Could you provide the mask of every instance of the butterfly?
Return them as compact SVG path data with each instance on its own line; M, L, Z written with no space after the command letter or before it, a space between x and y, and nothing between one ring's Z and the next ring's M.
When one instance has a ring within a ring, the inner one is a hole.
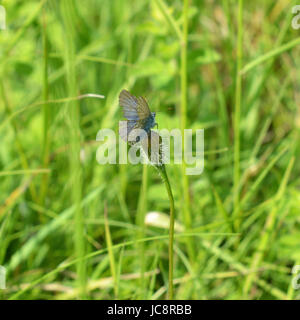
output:
M119 96L119 103L123 110L123 116L128 120L121 122L120 127L119 134L123 140L128 141L128 137L130 133L133 129L144 129L144 135L138 136L137 135L135 143L149 135L151 129L156 125L155 119L156 113L150 111L147 101L142 97L136 97L131 94L126 90L122 90Z

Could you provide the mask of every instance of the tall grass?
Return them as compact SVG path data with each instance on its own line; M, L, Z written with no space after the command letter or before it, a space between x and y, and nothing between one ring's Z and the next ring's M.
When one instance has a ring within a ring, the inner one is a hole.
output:
M166 171L165 167L163 166L160 171L162 176L162 178L165 184L168 195L170 206L170 211L169 220L170 218L169 227L169 245L168 249L169 255L169 264L168 285L168 297L171 301L174 297L174 289L173 287L174 277L174 235L175 215L174 200L172 191L171 187Z
M143 239L146 235L145 224L145 220L147 208L147 203L148 171L148 167L145 163L143 166L142 181L138 202L138 205L136 219L136 224L140 227L140 231L138 233L138 239ZM144 276L146 268L146 258L147 254L145 251L145 247L144 242L140 242L138 247L140 259L140 265L141 269L140 278L140 283L141 293L140 295L141 299L145 299L146 295L146 280Z
M187 87L188 83L187 74L187 58L188 36L188 12L189 4L188 0L185 0L183 8L183 29L182 36L180 40L181 51L180 60L180 81L181 89L180 112L180 118L182 137L184 137L184 129L188 128L187 127ZM183 213L185 228L190 231L192 223L191 210L189 191L189 180L186 174L186 165L184 160L181 167L182 171L182 183L183 195L181 204ZM192 242L190 238L188 238L187 243L190 259L193 260L195 256ZM184 138L183 138L183 153L185 152L184 145Z
M69 119L70 141L70 175L69 185L72 185L72 190L71 199L75 206L74 247L75 256L79 259L76 265L77 278L78 286L81 298L86 298L86 264L83 258L85 254L85 249L84 222L83 213L80 205L82 198L82 182L83 176L82 167L80 161L81 144L80 113L78 101L74 101L73 103L67 103L66 107ZM76 96L78 94L76 72L76 50L75 46L76 40L76 34L74 28L74 21L72 18L72 13L74 13L74 1L63 0L61 3L61 11L66 34L65 57L66 74L68 95L72 97Z
M237 40L236 63L236 68L235 91L235 98L234 121L234 180L234 204L235 212L237 212L236 220L235 224L236 230L239 230L241 216L240 218L239 203L239 187L238 189L240 178L240 149L241 147L240 138L241 106L242 102L242 76L240 72L242 68L243 42L243 0L238 0L238 8L237 25L238 29Z
M46 10L44 7L43 10L42 26L43 32L43 98L44 102L43 109L43 141L42 162L44 167L47 168L49 163L50 149L50 126L51 110L49 105L47 102L49 99L49 81L48 79L49 75L48 71L49 61L48 42L47 33L47 17ZM41 186L40 203L43 204L45 200L45 197L47 193L48 185L48 181L49 175L44 175Z
M299 160L300 145L299 76L299 33L291 27L291 7L298 2L155 0L149 1L101 0L71 1L67 0L23 1L12 0L3 2L7 12L7 30L0 30L0 134L0 265L7 267L7 289L1 293L1 299L165 299L299 299L299 291L293 290L291 268L299 263ZM158 111L156 118L160 129L205 128L205 169L201 176L185 176L186 165L166 165L170 185L162 183L151 167L139 165L99 165L95 158L99 142L95 140L99 128L110 128L116 131L121 115L117 97L122 89L147 98L151 111ZM158 219L151 224L146 218L151 210L156 212ZM106 99L93 99L103 94Z

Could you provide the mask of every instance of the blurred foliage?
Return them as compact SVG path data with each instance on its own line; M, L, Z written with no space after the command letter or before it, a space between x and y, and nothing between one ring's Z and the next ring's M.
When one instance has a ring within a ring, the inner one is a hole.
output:
M79 295L77 278L85 279L86 290L82 297L90 299L114 299L117 290L119 299L152 298L165 298L168 265L166 238L145 242L141 249L135 242L139 237L166 236L165 217L159 228L159 220L143 229L142 223L137 221L139 202L143 200L146 212L168 213L169 207L167 195L154 169L149 166L146 176L146 193L141 195L143 165L100 165L96 163L97 133L102 127L116 129L122 117L118 103L119 92L124 89L146 97L152 111L156 111L159 128L173 129L180 126L180 103L181 85L180 54L182 43L175 31L183 28L183 1L125 0L56 0L40 1L2 0L7 12L7 30L0 30L0 133L0 264L8 268L7 290L0 292L0 298L41 299L76 299ZM242 80L241 129L241 226L238 236L230 234L234 211L233 162L235 95L238 0L189 0L189 22L187 70L188 97L187 114L187 128L205 128L205 169L202 175L189 177L192 225L194 257L189 256L184 237L178 236L175 242L175 297L179 299L296 299L300 294L291 288L291 268L300 262L299 246L300 170L299 45L266 60L244 74ZM293 1L244 1L243 16L243 66L284 44L300 37L299 31L291 28ZM182 189L182 171L179 165L169 164L167 168L174 194L177 224L183 226ZM74 261L78 254L76 246L76 210L82 213L84 232L84 253L91 256L84 260L86 276L78 274ZM115 292L106 244L103 213L106 203L112 243L117 246L114 251L118 282ZM87 98L61 103L59 99L76 98L70 94L70 81L74 81L78 94L95 93L105 95L105 100ZM80 155L71 151L77 126L79 127ZM80 185L74 184L73 164L79 165L82 176ZM161 9L161 2L175 24L175 29ZM70 112L79 106L78 124ZM248 279L257 258L256 266L253 279ZM74 62L70 60L72 45L75 51ZM40 168L49 169L48 173L34 172ZM83 193L76 198L73 191L79 189ZM46 140L49 144L49 154L45 148ZM70 70L75 73L75 78L70 77ZM82 209L76 208L77 200Z

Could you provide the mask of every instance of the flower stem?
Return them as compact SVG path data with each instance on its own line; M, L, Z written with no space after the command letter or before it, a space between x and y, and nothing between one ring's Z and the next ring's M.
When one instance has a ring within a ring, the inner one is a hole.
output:
M234 211L238 213L234 217L234 225L236 230L239 230L241 221L240 218L240 210L239 187L238 189L240 178L240 133L241 111L242 83L242 75L239 73L242 68L242 59L243 49L242 45L243 37L243 0L239 0L238 5L238 21L237 56L236 81L235 94L234 124L234 170L233 174L234 188Z
M174 219L175 221L174 212L174 200L173 196L172 191L165 167L163 164L162 166L156 167L158 170L162 179L165 184L167 191L169 199L170 205L170 214L169 235L169 244L168 248L169 256L169 274L168 293L168 299L171 300L173 299L173 259L174 261L173 254L174 232Z

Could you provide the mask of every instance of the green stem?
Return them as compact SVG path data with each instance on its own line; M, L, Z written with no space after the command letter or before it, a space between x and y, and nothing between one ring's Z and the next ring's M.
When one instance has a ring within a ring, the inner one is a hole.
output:
M70 142L70 185L72 186L71 193L71 199L75 209L74 224L75 228L74 237L74 247L76 256L78 260L76 267L77 279L77 284L79 291L79 296L82 300L87 298L86 282L86 263L82 258L85 254L86 247L85 242L85 229L83 212L81 207L83 174L80 158L80 139L81 135L80 124L80 111L78 101L75 101L71 106L70 102L66 104L68 115ZM75 1L64 0L60 2L63 21L63 27L65 31L65 59L67 88L69 97L78 96L76 64L76 34L74 24L74 20L69 12L74 12Z
M242 78L240 71L242 68L242 51L243 29L243 0L239 0L238 15L238 29L237 52L237 63L236 76L235 99L234 122L234 208L237 214L234 218L239 219L235 221L235 227L238 231L240 223L239 196L238 188L239 190L240 172L240 128L241 106Z
M169 235L169 245L168 249L169 257L169 274L168 295L168 299L171 300L173 299L173 261L174 259L173 254L174 232L174 223L175 219L174 210L174 200L173 196L172 191L165 167L164 165L163 165L159 167L155 167L157 168L166 187L169 199L170 205L170 214Z
M114 254L113 249L113 244L112 240L109 226L108 215L107 205L105 202L104 207L104 219L105 235L108 252L109 259L110 263L110 267L113 280L114 292L114 298L118 300L118 287L117 280L116 267Z
M184 129L186 128L187 116L187 56L188 34L188 9L189 7L188 0L184 0L183 15L183 33L181 41L181 54L180 61L181 67L180 72L181 94L180 114L181 118L181 129L182 137L184 137ZM181 204L183 212L184 225L186 230L190 230L192 223L190 208L189 184L189 180L186 174L186 165L185 161L182 161L181 172L182 170L182 181L183 195ZM192 241L188 237L187 242L187 249L190 260L194 262L194 250ZM184 153L184 140L183 142L183 155Z
M47 23L46 10L44 7L43 14L43 24L42 28L43 32L43 50L44 54L43 65L43 99L45 103L43 106L43 143L42 162L43 168L47 168L49 164L50 140L50 108L48 103L45 102L49 100L49 92L48 69L48 57L47 34ZM40 198L40 204L44 206L44 203L48 188L48 181L50 175L46 174L42 176L42 180Z
M143 168L142 185L141 187L140 194L138 202L138 206L136 222L137 224L140 228L137 235L138 239L143 239L145 236L145 216L147 208L147 196L148 166L144 163ZM146 284L145 277L144 277L146 265L145 256L145 246L143 242L142 242L138 244L138 246L140 257L140 261L141 269L140 278L141 298L141 299L145 299L145 294Z

